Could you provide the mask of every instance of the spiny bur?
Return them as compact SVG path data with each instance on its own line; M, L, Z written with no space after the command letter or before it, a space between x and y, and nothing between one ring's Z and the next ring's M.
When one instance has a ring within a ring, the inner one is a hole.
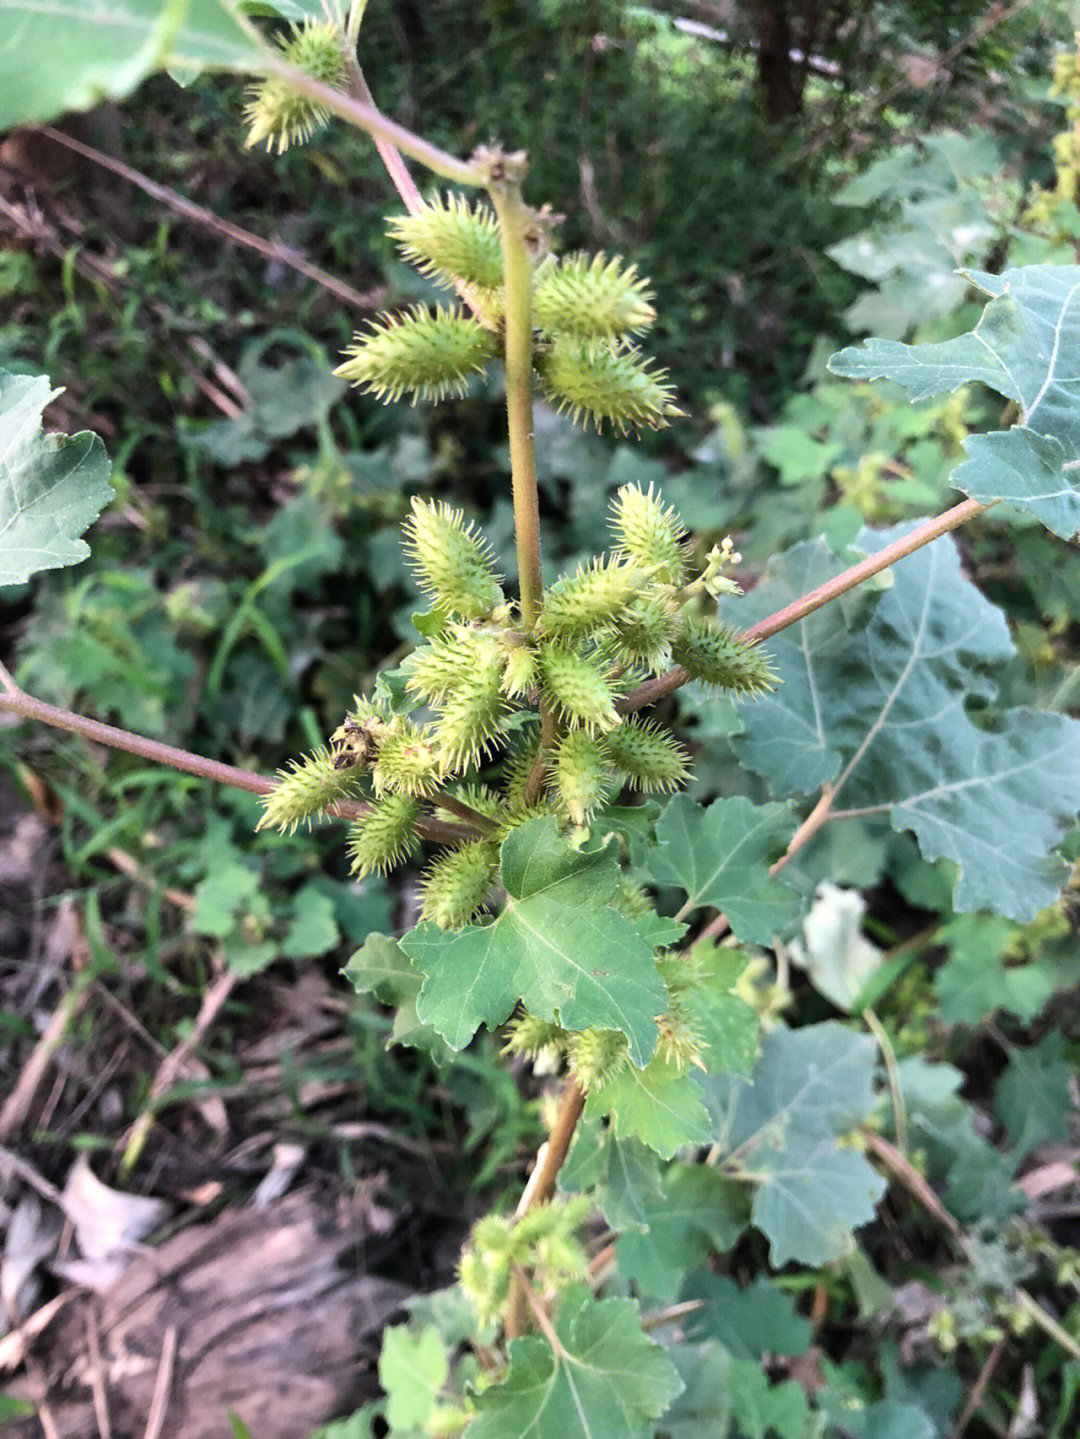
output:
M561 578L543 594L538 627L542 632L553 637L577 637L592 633L614 622L622 613L641 585L641 575L636 567L617 558L595 559L591 565L582 565L575 574Z
M756 642L743 640L727 626L707 620L690 619L671 647L676 664L683 666L693 678L740 695L753 696L774 688L777 681L766 654Z
M271 827L292 834L301 823L309 827L314 818L324 814L338 801L355 798L363 792L364 773L351 767L339 767L334 753L326 747L320 747L307 756L289 761L286 768L278 771L276 787L263 797L264 812L256 826L257 830Z
M293 144L307 141L328 122L330 116L326 108L301 93L286 77L272 74L258 81L251 89L244 114L250 130L245 144L249 148L265 140L268 151L283 153ZM302 23L293 22L290 34L275 41L282 60L324 85L336 89L341 83L346 63L341 34L336 25L310 18Z
M414 829L421 813L421 803L410 795L388 794L373 802L365 815L350 826L347 848L353 874L359 879L370 872L386 873L419 847Z
M421 918L432 921L442 929L457 929L469 923L480 910L495 878L499 857L498 846L492 842L479 841L465 844L441 854L428 868L421 883L422 903Z
M583 729L575 729L567 732L558 743L554 758L553 772L556 791L569 817L578 825L584 825L593 811L609 798L614 788L615 775L603 740Z
M503 261L501 237L494 214L485 205L473 205L461 195L435 196L417 213L391 218L388 223L389 232L404 257L426 276L451 287L459 281L486 291L498 289L503 279Z
M547 397L558 411L568 413L576 423L591 424L599 431L606 421L622 433L633 428L663 428L670 420L683 414L674 401L674 390L665 382L666 372L655 368L632 344L598 342L560 335L547 350L538 351L537 369Z
M504 599L493 564L490 545L471 522L466 525L462 512L441 502L431 502L413 498L411 513L405 524L404 548L418 583L439 610L468 619L485 618Z
M604 669L591 659L564 644L552 644L540 650L540 667L544 688L549 700L567 722L584 726L591 731L612 729L619 721L614 705L615 695Z
M625 265L620 256L609 259L601 252L592 257L582 254L544 260L536 275L533 311L536 327L548 337L563 335L584 339L615 340L647 329L656 320L656 312L650 302L652 295L633 265Z
M475 320L458 309L413 307L403 315L379 319L367 332L358 333L346 351L346 360L332 373L387 403L409 394L413 404L421 400L433 402L464 395L474 377L483 373L497 350L497 339Z
M669 792L677 789L687 778L689 770L687 753L680 744L657 723L634 716L626 718L618 727L608 732L604 742L610 761L633 786L643 791Z
M677 586L683 582L686 564L686 532L674 507L666 505L650 483L648 491L642 491L639 486L627 484L620 487L612 503L611 526L617 541L618 551L629 563L649 567L654 579Z

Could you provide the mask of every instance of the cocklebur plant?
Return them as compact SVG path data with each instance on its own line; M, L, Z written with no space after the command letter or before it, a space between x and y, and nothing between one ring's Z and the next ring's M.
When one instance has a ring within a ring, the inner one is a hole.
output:
M730 1426L732 1411L762 1432L783 1405L783 1433L819 1432L826 1421L793 1386L773 1385L759 1364L776 1334L741 1359L719 1342L754 1296L702 1269L710 1253L730 1251L753 1223L776 1264L845 1265L885 1183L862 1148L879 1119L874 1040L837 1020L790 1030L778 1021L788 986L762 983L762 951L798 926L803 899L778 873L830 818L911 830L927 858L954 861L958 908L994 908L1022 920L1053 900L1066 874L1051 852L1080 800L1080 741L1074 721L1050 712L1006 708L984 727L960 697L993 703L991 673L1011 652L1003 619L963 575L953 548L932 542L1002 497L1070 536L1080 515L1075 473L1076 269L1044 266L974 279L992 296L978 333L935 346L870 345L834 359L839 374L889 376L926 395L977 378L1017 407L1013 428L967 439L968 459L953 481L973 496L916 529L860 532L849 555L814 540L775 557L750 595L738 597L733 540L701 555L657 486L622 484L610 508L611 547L545 587L541 577L532 405L537 392L579 423L622 433L664 426L678 413L666 376L640 349L655 316L648 282L622 257L558 254L555 217L524 202L525 158L489 147L460 162L375 111L355 57L361 6L332 3L270 48L218 0L193 0L203 30L177 23L177 58L231 63L262 76L247 103L252 141L280 151L336 113L373 133L408 212L390 225L403 256L447 291L446 304L384 317L358 335L338 372L373 397L435 403L461 394L494 363L505 368L519 584L510 590L485 539L453 501L414 501L404 537L409 562L428 603L412 654L357 701L322 745L270 783L60 712L24 694L2 669L3 708L268 795L263 823L287 829L323 816L348 820L347 851L355 875L421 866L421 921L400 939L371 934L346 968L354 987L396 1007L409 1042L464 1049L482 1026L498 1032L514 1063L563 1080L546 1116L550 1133L515 1211L481 1220L465 1248L460 1277L473 1317L462 1323L418 1299L409 1324L388 1331L379 1370L389 1397L379 1411L399 1434L663 1435ZM734 753L777 799L757 804L741 793L701 805L682 792L691 757L652 706L692 679L743 701ZM80 557L77 536L106 498L100 460L78 517L55 496L52 511L7 504L8 582ZM59 461L24 416L41 412L41 385L2 383L16 455L48 500ZM456 189L423 202L401 155L424 164ZM770 1325L811 1337L785 1296L771 1289ZM851 608L828 603L885 569L892 583ZM917 1074L893 1104L918 1119ZM210 16L218 29L214 53L197 55ZM433 1376L427 1408L414 1397L418 1372ZM833 986L854 1017L867 999ZM691 943L686 924L711 915ZM42 545L41 514L56 521Z

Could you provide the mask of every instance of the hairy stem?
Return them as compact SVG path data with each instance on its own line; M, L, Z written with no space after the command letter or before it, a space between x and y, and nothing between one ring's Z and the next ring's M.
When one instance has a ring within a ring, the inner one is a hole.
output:
M388 175L409 213L414 215L423 209L424 201L398 149L392 141L384 135L371 130L371 136ZM346 73L348 80L348 92L352 98L376 114L380 114L355 55L355 51L350 49L346 55Z
M482 186L488 177L478 166L460 160L386 117L372 104L315 80L305 72L269 55L265 66L266 72L287 80L292 88L326 110L353 125L368 132L376 141L385 143L388 148L409 156L430 170L457 184L469 186Z
M569 1079L565 1084L548 1138L538 1152L536 1164L515 1211L515 1218L520 1218L533 1209L549 1201L554 1192L557 1176L565 1160L585 1103L585 1093L575 1079ZM507 1339L512 1339L523 1332L527 1319L528 1305L527 1296L520 1284L512 1278L504 1326Z
M499 223L503 249L506 310L505 358L508 423L521 611L525 627L531 629L537 617L542 586L538 499L533 430L532 387L533 336L532 331L532 264L524 236L529 213L522 200L518 183L509 179L491 182L489 191Z
M267 794L276 787L275 779L220 762L57 707L28 695L17 686L6 668L0 665L0 709L73 733L89 741L133 754L145 760L256 794ZM468 828L430 818L419 821L415 831L423 838L438 843L459 843L483 832L487 819L469 810ZM367 813L368 805L362 802L342 800L333 805L332 816L341 819L357 819ZM435 802L451 810L457 802L447 804L441 798Z
M745 641L763 640L799 622L810 614L921 548L983 513L992 506L969 498L921 525L907 535L845 570L838 575L746 629L739 637ZM655 703L689 682L692 677L682 666L676 666L665 674L638 686L615 704L619 713L630 713Z

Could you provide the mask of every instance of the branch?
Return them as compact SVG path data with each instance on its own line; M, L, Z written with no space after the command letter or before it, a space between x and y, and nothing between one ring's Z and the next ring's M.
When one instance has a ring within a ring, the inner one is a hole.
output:
M0 664L0 711L7 711L77 735L89 741L133 754L142 759L255 794L267 794L276 787L275 779L214 760L60 708L30 696L20 689L4 666ZM415 830L424 839L437 843L457 843L474 837L478 829L482 832L482 816L477 815L468 828L432 818L421 820ZM369 810L365 803L344 800L336 803L330 812L333 818L350 820L362 817Z
M266 62L266 72L286 80L293 89L319 106L370 134L378 144L384 143L389 150L400 151L451 182L467 186L481 186L487 182L487 175L477 166L460 160L386 117L373 105L315 80L303 71L269 56Z
M969 498L858 563L742 632L742 641L759 641L799 622L810 614L921 548L983 513L998 501L988 504ZM683 667L677 666L663 675L644 683L628 693L616 706L620 713L629 713L655 703L689 682L692 677Z

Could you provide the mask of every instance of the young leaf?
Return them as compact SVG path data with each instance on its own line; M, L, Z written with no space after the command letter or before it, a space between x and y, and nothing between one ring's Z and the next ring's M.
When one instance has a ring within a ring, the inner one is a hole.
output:
M998 1081L994 1103L997 1115L1008 1131L1017 1159L1030 1153L1041 1144L1067 1142L1068 1117L1070 1112L1069 1085L1076 1068L1066 1056L1064 1036L1058 1031L1052 1031L1030 1048L1015 1048L1011 1054L1009 1065Z
M532 1013L574 1029L594 1027L619 1030L626 1035L632 1060L639 1065L649 1062L657 1043L656 1017L664 1011L668 999L650 949L629 920L608 905L620 876L614 846L576 854L559 835L554 818L534 819L514 829L501 846L501 876L508 898L503 912L493 924L468 926L451 934L426 921L404 937L400 945L426 977L418 1002L419 1018L435 1027L455 1050L466 1046L481 1023L493 1027L503 1022L520 999Z
M672 1157L678 1149L687 1144L706 1145L712 1137L709 1115L694 1077L663 1056L658 1054L646 1068L625 1067L588 1098L587 1112L611 1116L615 1134L620 1138L636 1137L667 1159Z
M750 1439L802 1439L809 1431L811 1417L804 1389L792 1379L773 1385L760 1362L737 1358L719 1345L681 1345L672 1350L672 1358L687 1387L664 1419L663 1439L700 1439L704 1435L728 1436L735 1432Z
M891 570L892 583L871 608L861 604L849 627L835 604L782 633L769 646L783 685L742 712L745 732L733 741L735 752L779 794L814 791L825 781L835 781L834 806L887 815L895 829L912 829L927 860L950 858L959 866L954 904L960 911L984 908L1024 921L1055 900L1067 869L1052 851L1080 807L1080 723L1057 714L1020 708L999 713L992 728L981 728L964 707L970 699L991 700L996 690L984 671L1014 653L1003 615L962 575L957 547L946 537L904 559ZM818 542L797 546L769 567L767 578L739 605L750 622L832 574L836 563ZM871 554L902 532L862 530L856 546Z
M717 800L705 809L685 795L678 795L666 806L656 827L660 846L650 859L650 873L660 884L674 884L687 893L685 912L707 905L724 911L735 934L746 943L770 944L775 934L793 925L801 909L801 898L783 881L768 877L768 865L782 855L795 825L791 811L783 804L756 806L741 796Z
M762 1057L750 1081L726 1076L704 1078L701 1083L720 1129L719 1138L729 1172L739 1172L758 1183L752 1206L752 1220L769 1239L773 1265L779 1266L792 1259L815 1265L839 1258L853 1247L852 1230L870 1220L886 1185L860 1152L836 1143L874 1108L875 1042L832 1021L795 1031L779 1028L765 1038Z
M955 917L941 932L941 938L949 947L948 958L934 976L934 991L938 998L940 1018L950 1024L981 1025L998 1010L1005 1010L1027 1024L1042 1011L1054 991L1053 977L1036 962L1006 965L1007 948L1020 933L1019 929L999 916L984 914L963 914Z
M413 1334L407 1325L398 1325L385 1331L379 1362L379 1380L388 1397L385 1417L395 1429L414 1430L424 1426L449 1373L449 1360L443 1341L434 1325L428 1325L419 1334Z
M682 1382L664 1351L642 1333L636 1305L626 1299L594 1300L584 1287L574 1286L563 1295L555 1326L561 1349L556 1353L546 1339L535 1335L516 1340L510 1346L510 1365L504 1381L485 1390L477 1398L477 1417L469 1428L469 1439L506 1439L510 1435L527 1435L531 1439L652 1439L655 1421L682 1389Z
M14 376L0 370L0 585L20 584L39 571L76 564L89 557L89 546L79 538L114 494L107 482L109 466L101 439L87 431L70 437L43 434L40 421L44 408L60 391L51 391L47 377Z
M1078 366L1080 359L1080 267L1043 265L1010 270L998 275L969 271L970 282L992 297L973 331L941 343L912 345L876 338L832 356L828 368L845 378L889 378L905 386L914 401L951 391L970 381L979 381L1020 406L1020 421L1009 430L969 437L964 443L970 457L951 476L954 486L985 502L1000 498L1019 509L1030 511L1057 534L1068 540L1080 529L1080 426L1077 422Z
M703 1307L687 1319L685 1326L688 1338L707 1337L718 1341L736 1357L760 1361L765 1355L793 1357L805 1353L813 1339L813 1326L796 1312L791 1297L767 1278L759 1278L742 1289L730 1278L699 1270L689 1276L681 1292L682 1300L703 1300Z
M5 38L0 50L0 132L21 123L46 122L70 110L90 108L105 98L124 98L151 72L171 64L186 69L213 67L247 71L260 69L266 51L255 30L240 19L229 0L113 0L107 5L88 5L85 0L53 0L46 6L39 0L5 0Z

